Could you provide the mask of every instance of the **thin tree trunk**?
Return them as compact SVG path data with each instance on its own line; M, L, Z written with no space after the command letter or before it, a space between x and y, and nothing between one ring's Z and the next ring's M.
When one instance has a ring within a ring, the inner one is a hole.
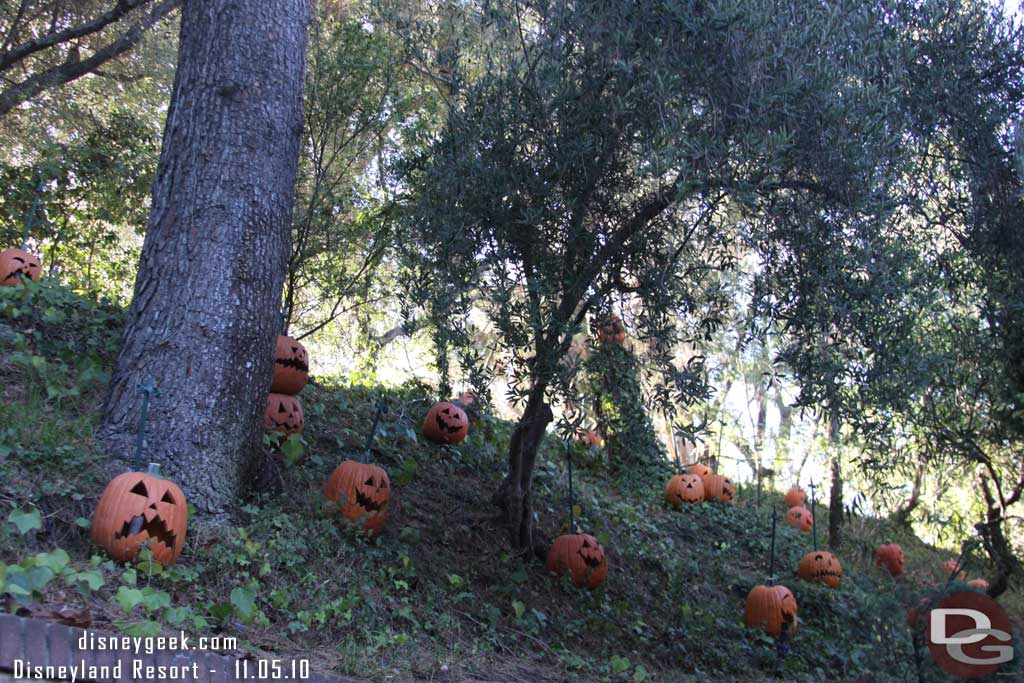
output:
M277 312L287 262L299 140L301 132L308 0L187 0L183 3L178 66L153 193L153 203L124 336L103 414L100 439L115 463L130 463L141 403L137 385L151 374L159 390L151 406L144 459L162 464L164 473L182 485L190 501L203 513L227 513L238 500L246 467L260 445L261 422L271 371L274 342L279 326Z
M918 506L920 502L920 494L923 478L925 471L925 465L922 461L918 466L915 472L911 494L906 503L899 508L893 516L893 523L898 526L905 527L909 527L910 517L913 512Z
M997 597L1007 590L1010 576L1019 568L1020 564L1004 531L1003 524L1005 517L1004 509L993 492L989 482L989 478L982 474L978 479L986 505L986 520L975 525L988 555L995 567L995 573L990 579L987 594L992 597Z
M843 518L843 483L841 459L840 424L837 411L833 409L830 416L829 425L829 440L831 455L831 486L829 502L829 535L828 544L831 549L837 550L841 547L842 541L841 535Z

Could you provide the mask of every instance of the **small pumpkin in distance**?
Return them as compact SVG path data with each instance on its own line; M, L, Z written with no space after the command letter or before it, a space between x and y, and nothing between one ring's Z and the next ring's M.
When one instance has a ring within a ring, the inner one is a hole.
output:
M0 285L7 286L17 286L23 284L24 279L39 280L41 276L41 261L38 257L18 248L11 248L0 252Z
M699 475L693 474L678 474L670 478L665 490L665 501L677 510L683 502L694 504L703 502L705 494L703 481Z
M705 500L709 502L732 503L735 496L735 487L729 478L722 475L710 474L703 478L705 496Z
M615 315L610 315L598 324L597 329L597 337L599 342L603 344L615 344L619 345L623 344L626 336L626 331L621 319Z
M171 481L160 476L159 467L152 463L147 472L129 472L118 475L107 486L100 497L92 519L90 536L94 543L103 548L114 561L125 562L134 560L143 546L148 545L154 560L165 566L174 564L180 555L184 546L188 519L187 501L181 489Z
M578 439L588 447L600 447L603 443L603 439L599 431L591 429L593 430L583 430L578 433Z
M797 486L793 486L786 493L783 500L784 505L788 508L804 506L806 499L806 495L805 491Z
M607 579L608 567L604 549L594 536L587 534L566 534L555 539L548 553L545 564L547 570L556 574L570 576L575 586L585 586L592 589L602 584Z
M687 466L687 471L692 474L695 474L703 478L713 474L711 468L701 463L695 463Z
M464 440L468 432L469 426L468 416L462 408L450 402L440 402L433 405L424 418L423 427L424 436L433 442L447 444L457 444Z
M796 630L798 605L790 589L780 585L772 586L758 585L751 590L746 599L744 618L745 623L748 627L760 629L775 637L781 636L783 622L788 624L787 632L791 634Z
M336 504L333 508L347 520L362 524L362 528L370 535L375 535L380 533L386 521L391 490L389 476L384 469L376 465L349 460L338 465L328 478L323 491L326 499Z
M962 571L958 561L946 561L942 563L943 574L946 576L955 575L954 578L962 580L966 577L966 573Z
M797 529L803 533L810 532L813 526L813 518L811 512L807 508L801 507L791 507L786 515L786 521L792 527Z
M824 551L812 551L803 556L798 565L798 575L802 580L812 583L820 583L836 589L840 586L842 574L842 567L838 558L830 552Z
M876 566L884 566L894 578L904 573L904 565L905 561L902 549L898 544L884 544L879 547L876 552Z
M977 578L977 579L968 580L967 584L987 591L989 587L989 583L983 579Z
M272 392L268 396L264 417L264 429L269 433L280 432L286 437L292 434L302 434L304 427L304 417L301 404L297 398L290 395Z
M283 335L279 335L276 342L272 382L270 388L270 392L293 395L298 394L304 388L308 381L308 354L304 346L293 338Z

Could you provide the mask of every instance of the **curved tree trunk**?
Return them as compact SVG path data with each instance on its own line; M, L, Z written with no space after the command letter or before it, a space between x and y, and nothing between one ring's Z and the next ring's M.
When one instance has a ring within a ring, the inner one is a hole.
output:
M236 504L250 456L260 446L261 419L272 367L272 351L279 324L277 313L288 256L298 148L301 132L308 0L185 0L182 11L179 60L153 194L153 203L121 349L104 409L100 440L116 463L130 463L141 404L138 384L151 374L159 390L151 406L144 459L162 464L165 474L178 482L201 513L223 513Z
M831 485L829 503L829 509L828 544L831 549L836 550L840 549L842 542L843 502L843 482L841 462L841 451L840 424L837 413L833 409L829 422L829 441L831 453Z
M511 437L509 449L509 468L506 477L494 495L493 501L502 511L504 519L509 526L510 542L513 550L525 555L532 552L539 555L543 553L544 548L535 548L533 538L532 481L536 456L547 426L553 419L552 409L544 400L546 385L534 383L529 395L526 407Z

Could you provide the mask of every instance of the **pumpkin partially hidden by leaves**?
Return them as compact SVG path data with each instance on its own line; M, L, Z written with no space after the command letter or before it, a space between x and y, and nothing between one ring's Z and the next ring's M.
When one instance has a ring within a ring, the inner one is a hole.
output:
M721 475L709 474L703 478L705 496L705 500L711 502L732 503L735 495L735 487L729 478Z
M700 476L695 474L679 474L670 478L665 490L665 501L678 510L683 502L690 503L701 503L704 499L704 483Z
M687 466L688 473L697 475L703 478L713 474L711 468L705 465L698 463Z
M973 579L967 582L969 585L986 590L989 588L989 584L986 580L978 578L980 579Z
M621 319L613 314L598 324L597 329L597 337L599 342L603 344L623 344L626 336L626 331Z
M783 499L784 505L788 508L803 506L806 500L806 494L803 489L796 486L789 488Z
M744 620L747 626L760 629L776 637L781 634L783 622L788 624L787 630L791 634L795 631L797 620L797 604L795 598L790 590L783 586L772 586L758 585L751 590L746 600Z
M269 393L264 416L264 426L266 431L283 433L286 437L292 434L301 434L304 428L304 418L301 403L294 396L278 393Z
M597 587L607 579L608 568L604 550L595 537L587 534L567 534L556 538L548 553L545 565L547 570L560 575L569 575L576 586Z
M293 395L298 394L306 386L308 379L308 355L304 346L296 340L284 335L279 335L276 343L272 381L270 389L271 392Z
M842 567L840 561L832 553L824 551L813 551L804 555L801 559L798 566L798 574L800 578L807 582L824 584L832 588L839 588L842 575Z
M902 575L904 571L904 555L901 547L897 544L887 544L879 547L876 552L876 565L885 567L890 573L894 577Z
M109 483L100 498L92 520L90 535L93 541L105 550L115 561L133 561L144 546L148 546L155 561L163 565L172 565L180 555L184 546L188 517L187 502L180 488L172 482L161 477L157 466L151 464L149 472L129 472L117 476Z
M962 580L966 577L966 573L962 571L958 562L953 560L943 562L942 565L943 572L946 576L955 575L954 578Z
M439 402L428 411L423 424L423 432L426 438L437 443L457 444L464 440L468 432L469 424L467 414L461 407L449 402Z
M41 276L41 262L38 257L16 248L12 248L0 252L0 285L7 286L16 286L22 284L24 279L39 280Z
M345 519L362 524L363 529L370 535L379 534L385 523L390 497L390 480L386 471L378 466L349 460L338 465L328 478L324 490L324 498L337 504L335 508Z
M578 439L588 447L600 447L603 443L603 439L600 433L596 430L583 430L577 433Z
M807 509L803 507L791 507L786 515L786 521L792 527L806 533L812 531L813 521L811 512Z

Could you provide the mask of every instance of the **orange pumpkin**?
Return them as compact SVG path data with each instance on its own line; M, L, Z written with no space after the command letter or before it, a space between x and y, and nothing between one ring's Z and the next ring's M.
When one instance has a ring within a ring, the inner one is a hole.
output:
M713 474L712 470L708 466L698 463L688 465L687 469L688 473L695 474L703 478Z
M787 631L791 634L795 631L797 623L797 612L798 608L795 598L790 590L783 586L772 586L758 585L751 590L746 600L744 620L748 627L761 629L777 638L781 633L783 623L788 623Z
M588 447L599 447L604 443L600 433L596 430L582 430L577 433L577 438Z
M557 537L548 552L545 567L548 571L561 575L569 575L576 586L585 586L595 588L607 579L608 568L604 550L595 537L587 534L568 534Z
M338 465L328 478L324 490L324 498L337 504L335 508L345 519L362 524L362 528L370 535L379 534L385 523L390 499L390 482L387 472L382 468L375 465L348 460Z
M705 496L705 500L711 502L732 503L735 495L735 489L733 484L729 478L721 475L709 474L703 478Z
M665 501L678 510L683 502L692 503L701 503L704 499L704 483L700 476L693 474L679 474L670 478L665 490Z
M813 520L811 512L807 509L803 507L791 507L786 515L786 521L792 527L798 529L802 532L809 532L812 530Z
M968 585L980 588L986 591L989 587L989 584L986 580L982 579L974 579L967 581Z
M813 583L821 583L833 588L839 588L842 575L842 567L838 558L828 551L813 551L804 555L798 566L798 574L801 579Z
M0 285L7 286L16 286L22 284L25 277L37 282L41 276L41 262L38 257L16 248L11 248L0 252Z
M178 486L160 476L158 465L152 464L148 472L129 472L117 476L107 485L100 498L93 516L90 534L93 541L105 550L114 560L124 562L134 560L143 546L148 545L154 560L163 565L173 564L180 555L184 546L188 517L186 498Z
M302 434L304 427L304 418L301 404L298 399L293 396L279 393L269 393L264 416L264 426L266 431L283 433L285 437L291 434Z
M597 337L599 342L605 344L611 343L620 345L624 342L626 334L625 328L620 318L615 315L611 315L597 325Z
M279 335L276 342L275 357L271 387L270 392L293 395L298 394L304 387L308 380L308 355L304 346L296 340L284 335Z
M876 566L884 566L890 573L894 577L902 575L904 571L904 555L901 547L897 544L887 544L879 547L876 552Z
M806 494L803 489L796 486L793 486L788 490L783 499L784 505L788 508L803 506L806 500Z
M466 413L461 407L449 402L439 402L430 409L425 417L423 425L423 433L429 439L437 443L457 444L464 440L468 432L469 425Z
M962 580L966 577L966 573L962 571L958 562L950 560L952 561L946 561L942 563L942 568L944 576L955 575L955 579Z

